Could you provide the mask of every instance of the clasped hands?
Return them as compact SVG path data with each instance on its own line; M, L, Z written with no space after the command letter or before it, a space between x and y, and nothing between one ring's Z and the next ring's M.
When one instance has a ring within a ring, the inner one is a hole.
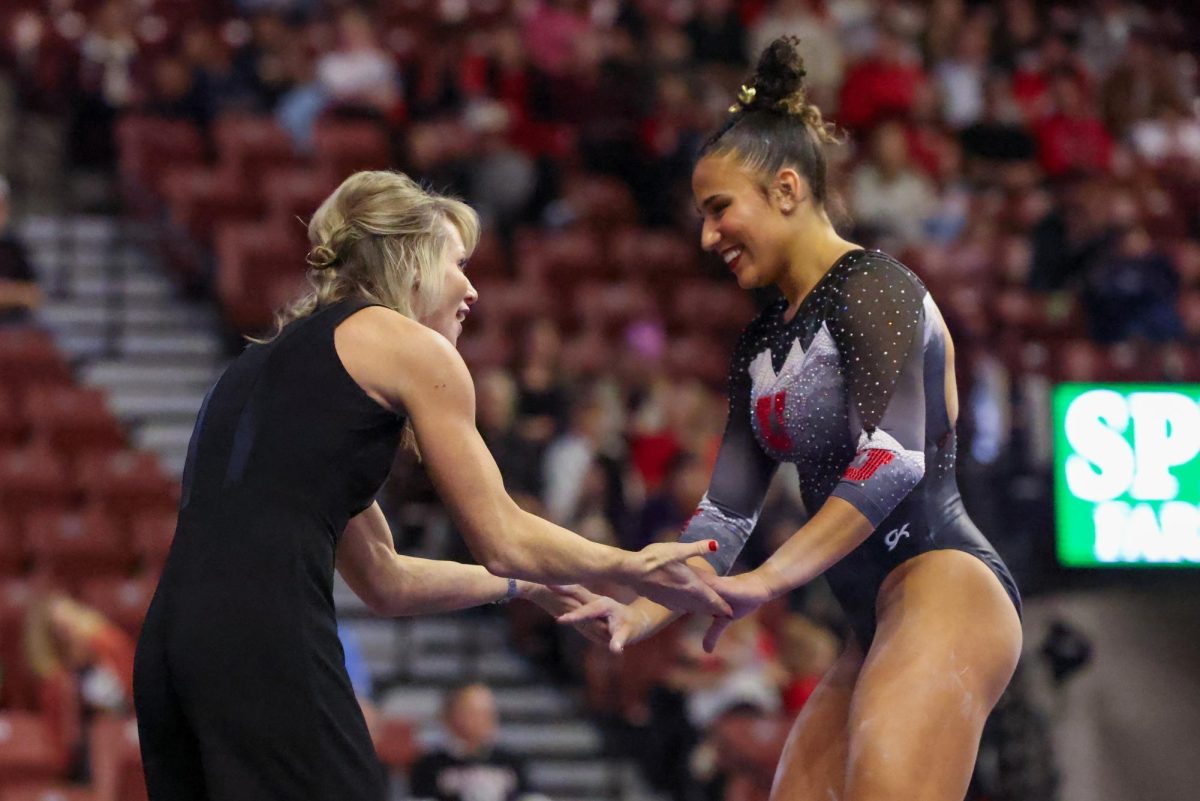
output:
M610 597L596 594L578 585L548 587L556 602L538 602L542 607L555 616L560 623L572 625L589 639L606 646L614 653L621 653L625 647L647 638L670 619L663 615L652 615L653 606L640 600L628 605ZM728 608L728 613L715 614L702 642L706 652L712 652L722 634L731 622L749 614L776 595L769 580L759 570L723 578L707 570L694 570L695 576L717 595Z

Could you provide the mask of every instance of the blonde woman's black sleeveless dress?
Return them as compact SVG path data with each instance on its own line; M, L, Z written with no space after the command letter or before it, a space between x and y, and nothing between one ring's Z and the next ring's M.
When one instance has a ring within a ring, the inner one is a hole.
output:
M272 343L250 345L226 370L203 402L189 447L176 536L138 643L134 688L140 740L150 800L291 801L382 801L385 779L348 678L336 629L332 584L337 541L350 518L367 508L390 469L404 421L369 398L345 371L333 345L336 325L370 303L355 299L332 304L288 325Z

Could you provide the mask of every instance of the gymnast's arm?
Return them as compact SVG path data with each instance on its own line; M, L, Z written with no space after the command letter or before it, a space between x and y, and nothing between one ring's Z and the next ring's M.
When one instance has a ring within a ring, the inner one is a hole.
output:
M717 540L720 550L689 559L688 565L699 572L727 574L755 527L769 485L778 468L778 463L764 452L755 438L750 422L751 388L748 372L744 369L731 375L728 419L708 489L680 537L683 542ZM626 644L649 637L679 617L680 613L674 612L645 598L640 598L631 604L638 613L633 618L643 625ZM753 329L746 329L735 348L734 365L749 363L747 350L753 347L756 339Z

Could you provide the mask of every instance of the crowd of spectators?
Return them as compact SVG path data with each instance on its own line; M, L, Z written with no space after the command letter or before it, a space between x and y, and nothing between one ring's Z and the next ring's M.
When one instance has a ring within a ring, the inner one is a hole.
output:
M115 123L132 113L189 121L203 131L228 114L272 115L304 155L321 118L366 119L388 134L394 166L463 195L481 212L508 276L521 274L521 231L579 231L608 238L616 225L633 224L698 238L689 185L692 153L721 117L760 48L780 33L801 36L811 96L848 136L832 154L836 217L850 238L903 258L929 284L956 338L962 407L960 464L963 490L974 515L1028 588L1035 588L1039 549L1049 549L1049 499L1029 481L1049 464L1047 381L1059 379L1197 380L1200 368L1200 110L1197 105L1197 25L1186 3L911 0L601 0L385 0L362 4L314 0L106 3L6 4L0 62L19 121L7 141L52 144L29 152L33 164L59 151L66 171L112 171ZM581 329L571 311L520 318L513 348L478 372L479 426L520 502L596 540L634 547L677 533L703 492L725 416L721 370L681 370L672 342L681 324L656 291L619 296L629 311L614 330ZM642 732L639 752L665 788L707 788L732 799L765 797L772 762L754 758L779 746L777 721L787 721L835 651L840 624L827 596L817 588L735 629L715 657L701 656L683 627L627 659L574 649L529 621L519 624L523 647L585 677L592 700L626 734ZM786 476L775 485L744 562L753 564L799 526L805 514ZM423 500L419 471L401 463L387 492L409 504ZM395 517L402 543L449 556L454 549L422 540L429 529ZM31 186L50 172L13 163L15 180ZM690 366L714 362L714 353L696 352ZM463 351L479 352L468 331Z

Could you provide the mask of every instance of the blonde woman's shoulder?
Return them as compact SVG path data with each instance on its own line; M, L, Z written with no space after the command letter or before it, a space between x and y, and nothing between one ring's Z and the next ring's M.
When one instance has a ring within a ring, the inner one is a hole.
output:
M453 345L439 333L387 307L371 305L352 315L339 325L335 332L335 348L346 370L366 393L386 407L400 412L411 404L413 393L426 386L437 385L473 392L473 386L465 364Z

